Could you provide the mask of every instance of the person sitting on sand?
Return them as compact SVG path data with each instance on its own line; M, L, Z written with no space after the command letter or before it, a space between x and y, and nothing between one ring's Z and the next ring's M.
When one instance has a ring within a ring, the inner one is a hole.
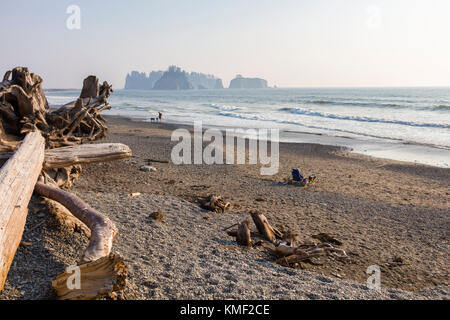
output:
M161 122L162 116L163 114L160 112L158 112L158 117L160 122Z

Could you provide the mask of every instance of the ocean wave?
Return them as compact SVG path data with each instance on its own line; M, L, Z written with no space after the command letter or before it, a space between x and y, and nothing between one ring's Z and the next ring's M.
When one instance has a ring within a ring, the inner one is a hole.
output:
M268 122L273 122L281 124L296 125L301 126L306 128L322 130L333 132L338 132L356 135L357 136L361 136L379 139L382 139L396 141L404 141L403 139L399 138L377 135L371 134L355 131L335 128L331 128L311 125L307 125L303 123L297 121L285 120L279 120L269 119L264 117L260 115L248 115L240 114L229 112L221 112L220 115L230 117L236 118L244 120L254 120Z
M431 109L437 111L444 110L450 110L450 105L438 105L440 106L436 106Z
M286 111L293 114L303 115L317 117L333 119L340 120L348 120L362 122L382 123L387 124L392 124L408 126L419 127L427 127L442 128L449 129L450 125L433 123L420 123L408 121L395 120L391 120L379 118L372 118L368 117L339 115L330 113L318 112L300 108L281 108L280 111Z
M305 102L310 104L325 105L347 106L365 107L370 106L370 107L381 108L397 108L399 109L410 108L409 106L405 105L398 104L392 103L388 103L366 102L357 102L341 101L319 100L310 100Z
M240 108L236 106L226 105L219 105L211 104L209 106L215 109L217 109L221 111L234 111L239 109Z

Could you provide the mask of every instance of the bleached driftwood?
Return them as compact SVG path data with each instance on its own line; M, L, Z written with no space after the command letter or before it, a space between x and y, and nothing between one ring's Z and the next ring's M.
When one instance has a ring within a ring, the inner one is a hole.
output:
M102 144L86 144L64 147L45 150L44 169L63 168L75 165L109 161L127 158L132 156L131 149L126 145L119 143L106 143ZM5 161L11 157L14 153L0 153L0 161Z
M44 157L45 140L39 132L30 132L25 138L12 158L10 158L0 171L0 277L0 291L2 290L11 264L18 246L21 240L28 211L28 205L36 182L41 171Z
M82 256L81 263L91 262L97 260L110 254L112 247L113 241L118 233L118 229L110 219L91 207L77 196L73 194L51 186L43 184L42 182L37 182L35 188L35 192L42 196L58 202L70 211L73 215L87 226L91 232L91 236L89 244Z
M103 144L86 144L66 147L51 149L46 151L45 156L44 169L57 168L61 168L75 165L99 162L104 162L132 157L131 149L126 145L119 143L105 143Z
M68 286L69 277L73 275L72 273L61 273L56 279L52 281L52 286L60 300L92 300L106 297L115 298L115 291L122 290L126 287L127 269L123 260L120 256L111 254L98 260L84 264L79 265L81 278L80 283L80 289L73 289Z

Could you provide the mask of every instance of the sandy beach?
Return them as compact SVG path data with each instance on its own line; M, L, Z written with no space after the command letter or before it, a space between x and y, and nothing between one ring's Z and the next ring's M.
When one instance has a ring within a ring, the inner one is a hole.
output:
M107 163L84 165L81 176L71 190L115 222L120 233L114 244L113 252L121 254L129 266L129 280L126 296L132 299L449 299L449 246L450 169L369 157L349 153L340 148L314 144L280 143L280 171L274 176L261 176L258 165L175 165L170 162L171 149L176 143L169 140L176 125L135 121L118 117L107 117L110 129L106 142L121 142L131 147L133 158ZM54 222L36 195L32 201L23 240L32 244L19 247L4 290L0 299L33 299L54 298L50 281L68 265L76 263L87 240L82 234L64 232ZM275 264L263 247L242 248L223 229L246 218L252 209L260 210L273 225L298 233L299 243L317 241L312 236L321 233L327 233L342 242L342 247L352 259L348 262L327 259L321 264L303 264L297 270ZM233 205L227 213L213 213L199 208L199 200L211 194L220 194ZM286 184L292 168L298 168L305 174L315 173L319 179L312 185L302 187ZM381 292L366 288L366 270L371 264L381 267ZM160 208L165 215L165 222L153 221L149 215ZM155 166L157 172L144 172L139 170L142 165Z

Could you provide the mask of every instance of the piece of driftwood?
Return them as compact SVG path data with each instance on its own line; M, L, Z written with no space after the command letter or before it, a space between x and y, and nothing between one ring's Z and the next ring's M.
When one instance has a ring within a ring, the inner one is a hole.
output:
M110 219L91 207L75 195L57 188L45 184L41 182L37 182L35 188L35 192L42 196L58 202L68 209L71 213L88 227L91 231L91 236L89 244L82 256L81 263L91 262L108 255L111 251L113 241L118 233L118 229Z
M119 143L104 143L102 144L87 144L51 149L46 151L45 156L44 168L46 169L67 167L79 164L84 164L117 160L132 157L132 150L126 145Z
M237 234L236 235L236 239L238 244L244 246L250 246L252 245L251 236L251 232L249 228L250 224L250 220L246 220L241 222L238 226Z
M312 244L306 244L295 247L292 247L282 243L280 244L271 251L277 258L275 262L283 266L290 267L294 267L298 266L302 262L310 262L311 264L311 259L325 256L329 256L337 260L343 261L347 261L350 259L344 250L333 247L330 243Z
M101 144L86 144L50 149L45 151L44 169L67 168L76 165L117 160L132 157L132 150L126 145L119 143L103 143ZM0 162L5 161L11 157L14 153L0 153Z
M56 224L62 229L69 232L78 232L84 235L88 238L92 237L91 236L91 232L89 228L82 222L77 218L68 210L64 206L57 202L45 197L43 202L47 207L50 214L54 216Z
M36 182L41 171L44 155L45 140L39 132L30 132L25 138L12 158L11 157L1 169L0 174L0 277L0 291L2 290L11 264L18 246L20 244L28 211L28 205Z
M70 167L50 169L43 170L45 184L53 185L54 186L64 188L70 188L73 184L74 180L75 180L81 175L82 169L81 165L75 165Z
M60 300L90 300L104 298L115 298L115 292L124 289L126 285L127 271L123 258L117 255L110 254L95 261L86 263L78 266L80 279L79 283L76 283L76 269L72 269L59 275L52 282L52 286ZM79 289L76 288L79 284Z
M17 146L17 141L22 135L32 131L39 130L44 137L48 148L76 145L100 139L106 135L107 128L105 124L105 120L101 115L102 111L110 108L107 99L112 91L112 87L106 82L99 86L97 77L89 76L84 82L80 98L54 111L49 110L48 102L42 89L42 78L30 72L27 68L18 67L6 73L0 85L0 151L14 151Z
M267 219L261 212L257 211L251 211L250 213L253 220L258 230L263 236L267 241L274 242L278 236L280 238L283 236L279 230L271 226Z
M226 211L230 207L230 203L224 201L222 196L218 195L214 195L212 194L205 198L204 200L200 201L200 205L203 209L211 211L218 213L222 213Z

